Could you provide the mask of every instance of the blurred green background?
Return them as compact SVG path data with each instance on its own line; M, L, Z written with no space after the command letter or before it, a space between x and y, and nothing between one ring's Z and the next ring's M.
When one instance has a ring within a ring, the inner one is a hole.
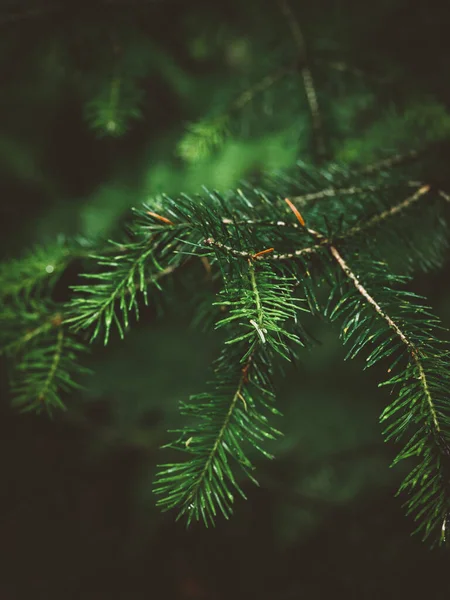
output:
M123 342L113 339L107 348L95 347L88 364L95 372L84 381L86 391L67 400L69 411L54 417L19 415L10 410L5 363L2 368L0 526L0 599L215 599L430 598L449 598L448 553L429 550L409 534L413 528L394 495L404 472L388 468L396 449L382 442L378 417L387 400L385 388L377 389L380 371L363 372L363 359L346 364L337 331L318 321L309 325L320 343L277 382L284 437L272 446L276 462L257 461L259 488L247 485L248 502L238 501L234 518L210 531L196 525L188 531L169 514L159 514L151 491L155 465L164 460L159 446L168 440L167 430L179 426L178 402L189 394L202 391L212 356L219 350L219 338L192 326L193 315L181 288L165 312L151 308ZM291 168L297 159L315 161L309 112L289 26L277 2L92 1L86 6L73 2L15 2L0 6L0 248L4 261L64 233L101 240L119 233L130 207L163 193L196 193L204 185L224 190L263 173ZM361 165L450 136L449 5L442 2L320 0L312 3L290 2L302 28L322 112L329 160ZM447 326L450 322L450 269L417 275L413 289L426 295ZM245 103L241 95L269 75L274 83ZM448 168L431 171L442 187L449 183Z

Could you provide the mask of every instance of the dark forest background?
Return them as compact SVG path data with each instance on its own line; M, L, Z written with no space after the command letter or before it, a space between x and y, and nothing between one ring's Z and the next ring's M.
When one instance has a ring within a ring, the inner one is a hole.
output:
M312 326L320 344L279 381L279 405L284 415L275 461L257 463L260 486L246 485L247 502L238 502L233 519L208 530L200 525L189 528L157 510L151 490L155 465L163 460L159 446L167 440L166 430L179 425L178 401L201 390L219 343L214 334L195 330L189 306L181 288L167 311L151 308L123 342L115 338L107 348L94 347L88 364L95 372L84 381L86 391L67 399L68 411L49 416L21 415L10 408L6 364L2 363L0 418L0 599L227 599L418 598L443 599L449 597L448 553L428 550L418 537L409 537L414 525L402 514L401 499L394 497L404 471L388 468L396 449L383 443L378 418L387 398L384 388L377 389L378 371L362 371L362 361L345 362L337 331L318 323ZM203 185L227 190L243 179L292 166L296 160L315 161L308 108L296 70L227 118L227 132L219 119L236 98L264 76L296 61L296 48L278 2L226 0L182 2L161 1L5 2L0 3L0 250L4 261L62 234L101 239L115 235L129 217L129 208L163 191L195 193ZM290 3L301 24L324 118L324 132L331 160L360 165L436 141L443 142L439 169L432 173L442 188L450 190L446 143L450 130L450 5L446 2L318 0ZM450 325L450 268L416 276L413 288L427 298L446 325ZM114 78L119 76L125 90L124 103L113 117L106 115ZM139 119L130 112L135 105L141 109Z

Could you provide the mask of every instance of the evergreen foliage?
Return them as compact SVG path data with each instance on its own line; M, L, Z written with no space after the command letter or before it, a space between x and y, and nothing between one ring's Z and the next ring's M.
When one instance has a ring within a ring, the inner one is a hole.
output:
M355 97L344 109L329 99L337 79L348 77L347 68L335 68L318 93L312 73L330 72L328 61L307 60L302 32L288 3L280 2L292 36L279 66L236 93L225 109L191 123L178 143L177 154L190 163L207 159L238 128L244 110L254 102L256 119L281 105L280 98L297 98L290 128L309 150L309 161L300 161L291 169L248 179L231 192L205 189L199 194L161 195L136 208L126 236L120 242L88 243L60 241L2 265L0 275L2 352L12 360L11 387L18 409L41 411L65 407L65 399L85 370L83 355L90 342L102 339L105 346L116 332L122 339L152 297L170 295L168 280L177 280L199 292L206 281L197 268L201 263L218 291L212 303L198 303L199 321L212 322L224 336L223 349L213 364L207 391L187 399L180 408L185 423L163 452L174 457L159 467L154 487L161 508L178 510L178 516L213 524L219 513L229 518L237 495L244 496L241 474L256 482L252 454L254 450L271 459L270 441L280 435L273 376L284 361L295 362L311 341L302 320L305 313L340 322L342 342L349 347L347 359L363 353L368 368L379 362L389 377L379 385L392 386L392 400L381 415L385 439L400 444L394 464L412 457L416 462L399 489L406 494L406 510L417 520L417 530L434 543L447 542L450 507L450 413L448 361L447 333L424 300L407 289L414 271L441 268L448 254L448 193L423 176L413 161L421 152L439 165L440 144L448 136L450 118L443 106L427 97L397 114L389 111L381 127L378 123L367 128L373 147L347 135L362 112L374 109L376 96L358 70ZM100 56L93 73L84 73L85 116L96 134L122 136L136 119L144 119L143 93L138 84L152 70L151 60L134 61L147 47L144 34L132 40L126 28L129 46L112 38L112 64ZM383 131L394 129L393 146L404 153L374 161ZM416 152L408 146L411 123L414 137L422 136ZM79 279L66 285L69 267L77 269ZM60 284L70 298L61 300L55 289Z
M215 327L229 330L224 349L214 366L214 378L209 392L195 396L181 406L181 412L186 418L193 417L197 422L190 428L182 428L179 439L169 447L185 452L188 456L185 462L163 465L157 477L155 492L163 496L159 503L166 508L179 507L179 515L186 513L189 520L202 518L206 524L213 523L218 510L228 519L232 511L233 496L232 489L245 496L233 473L233 467L236 462L250 478L253 467L243 448L247 440L266 457L273 458L264 447L264 441L272 439L280 433L270 424L270 413L279 413L273 405L274 395L271 379L273 355L278 354L289 360L287 343L303 344L301 338L285 329L288 321L296 322L297 314L301 307L296 299L292 297L294 283L276 275L268 265L262 265L258 270L250 259L247 267L226 280L225 288L218 298L217 304L228 309L229 316L219 319Z

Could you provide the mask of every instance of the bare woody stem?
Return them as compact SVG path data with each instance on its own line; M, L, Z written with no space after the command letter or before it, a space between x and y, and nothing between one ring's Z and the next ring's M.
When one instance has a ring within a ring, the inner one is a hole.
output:
M292 35L298 50L298 55L306 96L310 111L315 139L318 158L322 160L326 155L326 150L323 133L322 119L316 92L312 75L307 58L306 47L304 37L299 24L293 13L287 0L280 0L280 6L282 11L288 22Z

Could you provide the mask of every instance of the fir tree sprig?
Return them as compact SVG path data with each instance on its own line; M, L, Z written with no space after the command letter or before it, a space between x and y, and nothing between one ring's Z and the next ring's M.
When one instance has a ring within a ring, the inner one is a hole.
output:
M56 310L55 306L46 306L35 300L31 311L27 312L2 314L2 320L6 321L8 326L2 333L2 345L0 352L15 361L10 377L13 406L24 412L29 411L50 413L55 409L66 409L63 398L68 393L81 388L78 379L90 372L83 364L83 357L87 349L85 344L64 324L62 314Z
M71 300L62 307L39 306L40 296L52 286L34 285L24 301L15 303L14 293L7 297L2 317L8 324L3 335L8 353L15 358L19 377L13 379L17 405L32 409L57 407L62 401L62 392L73 389L83 344L75 333L89 331L92 341L101 338L107 344L113 327L123 336L152 289L157 290L164 276L181 273L179 267L195 257L207 262L208 277L223 288L213 302L211 314L217 309L216 329L227 333L223 350L213 369L214 376L207 392L180 404L186 423L168 448L183 453L184 460L160 466L155 487L161 508L175 508L190 521L200 519L210 524L220 512L229 518L237 495L244 495L238 470L254 481L252 450L270 456L263 442L279 435L268 418L275 411L272 375L278 356L291 361L296 355L295 348L306 344L307 338L299 321L300 311L307 307L313 314L324 312L331 319L343 319L343 341L352 341L349 357L372 345L367 364L391 360L387 366L393 374L386 383L401 387L398 398L383 413L382 420L392 420L385 437L399 439L408 431L412 436L395 461L413 456L419 461L400 489L410 492L406 509L416 515L420 532L444 542L450 498L447 473L450 422L448 413L446 352L439 343L440 325L417 298L398 289L404 281L376 258L383 254L385 240L402 244L421 267L441 265L447 242L447 228L435 229L433 216L447 196L429 185L401 177L387 183L385 174L359 176L358 186L348 172L336 167L318 171L301 164L291 175L276 177L268 188L245 186L226 194L207 190L196 198L162 196L153 203L136 210L130 241L113 243L85 261L87 284L73 286ZM411 247L414 227L423 235L425 226L432 227L436 243ZM332 294L325 310L314 285L317 278L331 284ZM408 223L405 232L398 223ZM296 296L302 291L304 304Z
M293 67L280 67L272 73L265 76L247 89L238 95L226 110L217 115L187 124L185 134L179 143L177 149L178 155L188 162L195 162L206 158L224 142L231 132L231 126L233 118L258 95L264 92L276 84L284 77L294 71Z
M182 256L171 253L172 264L162 266L158 261L166 255L170 243L165 235L162 235L166 245L160 246L161 236L156 232L152 237L135 242L125 243L116 243L111 241L111 247L116 249L116 253L109 253L97 256L93 255L90 257L97 262L98 269L95 273L89 272L83 273L82 277L89 280L89 284L82 284L71 287L75 293L66 308L66 321L75 331L91 330L90 338L92 342L103 332L104 345L108 342L113 323L122 339L129 326L130 313L134 314L134 318L139 319L139 298L143 301L144 305L148 305L148 288L153 285L155 289L160 289L159 279L172 273L182 261Z
M448 374L448 348L437 341L442 328L437 318L433 316L428 306L418 303L419 296L397 288L406 278L392 275L384 264L372 265L370 274L357 275L335 246L330 246L330 252L349 282L342 291L340 282L333 289L327 311L331 320L340 318L342 322L342 337L345 343L351 345L347 357L352 358L368 347L373 347L366 359L368 368L380 361L390 361L387 370L391 375L382 385L399 387L397 398L386 407L381 416L381 423L389 422L384 431L386 440L407 441L393 463L415 456L417 463L398 490L410 493L406 503L407 514L413 514L419 523L417 529L426 538L432 535L443 543L446 539L447 520L450 508L449 488L450 460L450 402L448 396L450 381Z
M97 95L86 102L84 111L86 120L92 129L96 132L99 137L111 136L112 137L120 137L129 129L131 121L137 120L142 117L142 112L141 108L143 93L137 86L134 81L128 81L116 74L108 83Z
M165 509L177 508L179 517L186 514L188 522L201 519L207 524L213 524L218 511L228 518L231 514L236 492L245 497L242 487L233 470L237 464L249 478L256 483L252 474L253 466L247 454L246 445L254 448L267 457L273 457L262 445L265 440L274 439L279 433L269 422L264 412L278 413L273 404L274 394L271 381L273 355L278 354L289 360L292 356L289 351L289 343L304 345L304 341L297 335L288 332L283 325L288 320L296 320L300 304L293 296L293 283L277 275L266 265L257 266L249 259L247 272L241 277L227 282L217 303L228 308L228 315L218 321L216 327L229 331L224 350L214 366L214 378L209 392L191 397L189 401L181 405L182 414L197 421L192 426L188 425L180 431L181 436L167 447L183 452L187 458L182 462L161 465L156 480L155 493L162 496L157 503Z
M405 277L396 276L382 263L372 262L370 274L366 275L364 284L333 243L327 242L330 254L347 279L346 286L337 278L324 313L332 320L342 319L342 340L352 344L346 358L353 358L368 346L374 346L366 360L368 367L389 359L388 373L396 373L380 385L400 385L400 390L396 399L386 407L381 416L381 421L393 421L383 430L387 441L393 438L398 442L407 436L407 442L392 464L411 457L418 457L418 463L402 483L399 492L408 491L409 497L406 502L407 514L413 514L419 522L416 532L422 532L425 539L432 535L441 543L447 541L447 525L450 508L450 402L448 395L450 380L447 367L448 347L440 342L437 336L443 329L438 319L430 312L430 308L417 302L420 298L415 294L396 288L407 281ZM386 212L391 216L429 191L428 187L419 190L397 210ZM308 232L320 243L325 236L308 227ZM305 221L293 204L287 201L301 223L306 227ZM380 220L376 217L371 220L377 224Z
M17 368L13 373L11 387L14 399L13 406L25 411L45 411L50 412L54 409L67 409L61 397L71 391L82 388L76 378L89 372L80 365L80 355L86 351L86 347L69 334L66 328L59 326L52 331L39 337L39 343L27 344Z
M0 298L5 301L9 298L28 298L39 291L43 286L52 286L57 280L70 262L81 253L82 246L61 237L53 243L34 247L25 255L0 264L0 279L2 283L0 287Z

